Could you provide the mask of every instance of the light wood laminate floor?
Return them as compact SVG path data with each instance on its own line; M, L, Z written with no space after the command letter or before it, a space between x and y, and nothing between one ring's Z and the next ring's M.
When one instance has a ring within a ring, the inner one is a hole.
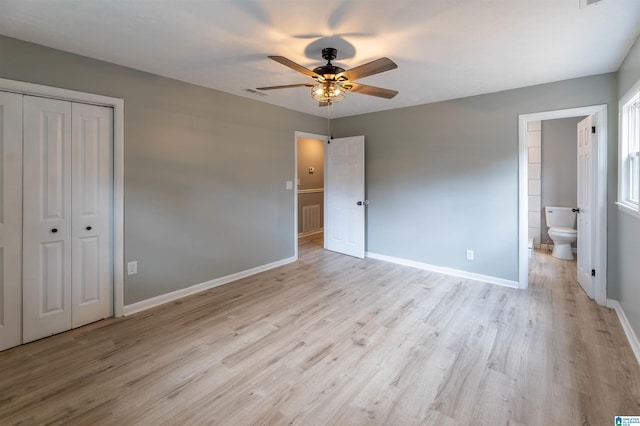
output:
M0 424L147 425L253 424L516 425L611 425L614 415L640 415L640 369L614 312L589 300L575 282L575 263L553 259L545 252L537 252L532 260L529 291L521 291L368 259L361 260L324 251L315 239L302 245L298 262L125 318L110 319L0 353Z

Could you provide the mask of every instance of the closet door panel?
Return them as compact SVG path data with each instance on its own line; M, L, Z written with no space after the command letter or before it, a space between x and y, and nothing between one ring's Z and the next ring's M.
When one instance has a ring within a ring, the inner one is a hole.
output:
M73 328L111 316L112 308L112 277L110 235L111 200L112 196L112 108L74 103L72 107L73 126L72 137L72 222L72 250L73 260L72 289L72 316Z
M22 95L0 91L0 351L18 345L22 343L22 225Z
M24 118L23 219L23 339L24 343L71 329L71 286L72 282L71 235L71 103L38 97L24 96Z

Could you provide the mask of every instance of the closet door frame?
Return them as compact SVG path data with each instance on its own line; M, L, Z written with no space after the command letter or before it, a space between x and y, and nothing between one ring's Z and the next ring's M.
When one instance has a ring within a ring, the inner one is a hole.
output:
M22 261L22 206L23 134L23 96L14 93L0 92L0 122L0 178L0 252L0 320L0 351L22 344Z
M113 297L114 317L123 317L124 297L124 167L124 103L123 99L59 88L0 78L0 91L11 92L24 95L30 95L67 101L85 103L113 108L113 181L112 230L113 251L112 255L113 281Z

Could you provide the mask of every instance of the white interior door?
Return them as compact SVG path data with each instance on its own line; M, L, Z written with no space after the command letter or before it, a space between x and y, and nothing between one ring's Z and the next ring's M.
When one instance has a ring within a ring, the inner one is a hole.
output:
M593 164L595 144L595 136L592 132L592 117L590 116L578 123L577 128L577 202L579 211L577 217L577 280L590 298L594 298L592 270L593 248L591 243L592 239L593 203L592 190L594 182L593 173Z
M326 249L361 258L365 256L365 209L367 203L364 198L365 193L364 168L364 135L346 138L332 139L328 141L326 155L326 214L325 233Z
M71 329L72 320L71 313L71 169L71 103L52 99L24 96L24 121L23 212L23 343Z
M22 95L4 92L0 92L0 351L18 345L22 343L22 278L22 157Z
M72 230L71 234L72 258L72 327L78 327L111 316L112 308L112 282L110 244L110 221L112 185L112 108L72 103Z

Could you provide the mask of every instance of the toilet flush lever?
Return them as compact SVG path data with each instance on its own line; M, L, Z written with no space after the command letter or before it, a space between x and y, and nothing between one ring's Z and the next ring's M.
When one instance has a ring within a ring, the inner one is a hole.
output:
M577 213L581 212L580 211L580 209L578 208L572 208L572 212Z

